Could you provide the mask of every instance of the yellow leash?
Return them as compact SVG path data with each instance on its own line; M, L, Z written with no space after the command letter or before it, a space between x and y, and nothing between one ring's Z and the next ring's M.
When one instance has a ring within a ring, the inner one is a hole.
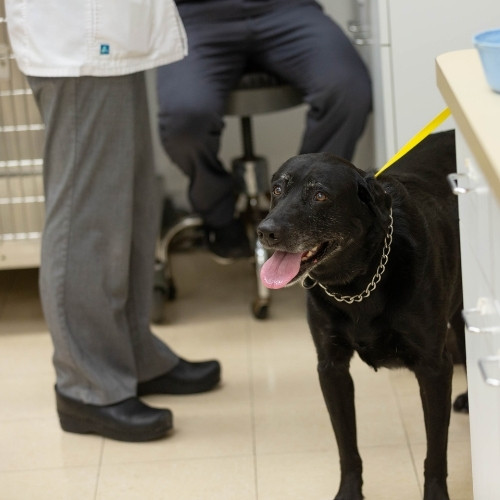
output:
M450 112L449 108L446 108L442 111L430 122L409 141L405 145L382 167L376 172L375 177L379 175L387 169L394 163L408 152L417 145L424 139L433 131L443 122L450 116Z

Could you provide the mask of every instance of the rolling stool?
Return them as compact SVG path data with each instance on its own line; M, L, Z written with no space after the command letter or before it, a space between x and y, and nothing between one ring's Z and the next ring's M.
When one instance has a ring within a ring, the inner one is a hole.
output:
M257 294L252 304L253 315L258 319L267 318L271 292L260 282L260 269L269 256L256 237L256 227L268 209L269 173L266 159L254 154L251 116L286 109L301 104L303 100L299 91L280 79L267 73L250 71L245 73L233 91L229 95L225 114L229 116L239 116L240 120L243 148L243 156L232 161L232 171L239 194L239 201L243 200L245 206L242 212L251 236L250 243L254 246ZM170 245L174 238L186 229L201 228L204 222L198 215L190 215L183 218L168 230L158 243L157 248L153 302L151 318L154 323L162 323L165 319L165 300L175 300L176 292L169 256ZM266 199L266 207L262 206L262 199Z

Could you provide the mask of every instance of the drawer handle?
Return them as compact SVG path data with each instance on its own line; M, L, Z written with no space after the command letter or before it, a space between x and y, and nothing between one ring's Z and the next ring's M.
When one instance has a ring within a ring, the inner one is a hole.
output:
M486 384L496 387L500 387L500 356L488 356L478 360L479 369Z
M352 35L352 40L354 44L360 46L369 45L373 44L370 35L370 31L369 27L358 21L348 21L348 30Z
M466 194L474 190L473 189L460 186L459 182L461 179L468 178L467 174L452 173L447 175L447 179L453 193L453 194L457 195Z
M493 300L483 297L478 299L477 307L468 309L462 311L462 315L467 329L470 333L477 333L500 334L500 316L494 303Z

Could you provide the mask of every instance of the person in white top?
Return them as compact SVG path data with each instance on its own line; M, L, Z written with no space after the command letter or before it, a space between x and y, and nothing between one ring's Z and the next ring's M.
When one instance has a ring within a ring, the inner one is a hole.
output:
M27 77L45 124L44 179L46 220L43 232L40 274L40 290L43 308L54 346L53 362L56 373L56 402L61 427L68 432L93 433L122 441L144 441L161 438L172 428L172 415L169 409L152 408L141 401L140 396L155 393L186 394L211 390L219 383L221 369L218 361L187 362L151 333L149 321L153 284L154 254L160 204L156 189L144 70L182 59L187 53L186 36L174 3L170 0L122 0L115 2L92 0L67 0L63 2L26 0L6 0L7 23L10 41L19 68Z

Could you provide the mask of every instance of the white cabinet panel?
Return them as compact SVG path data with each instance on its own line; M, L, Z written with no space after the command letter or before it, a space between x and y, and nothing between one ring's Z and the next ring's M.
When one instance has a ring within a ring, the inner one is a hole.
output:
M372 68L375 91L378 86L387 87L387 92L380 91L375 93L374 113L383 109L385 122L382 129L378 131L378 139L375 144L377 161L381 158L388 159L427 123L444 108L445 104L435 84L435 59L439 54L449 51L472 47L472 36L479 31L498 26L500 18L500 0L477 0L473 2L466 0L421 0L417 2L408 0L370 0L373 52L383 51L389 48L389 59L380 56L372 58L374 66L383 63L383 67ZM454 120L448 119L438 130L455 128Z
M491 273L494 265L494 258L493 241L491 237L491 229L494 218L492 210L496 201L480 168L460 133L457 130L457 169L458 173L457 186L465 192L459 196L461 235L462 246L469 245L472 252L471 258L475 260L478 270L491 285L491 293L493 293L493 277Z
M460 132L457 130L457 165L459 173L465 175L457 179L458 186L463 188L464 192L459 195L459 201L464 298L464 317L466 321L467 376L468 378L474 499L480 500L492 500L497 498L500 490L500 477L498 473L500 469L500 302L496 299L500 297L500 269L495 257L500 249L500 239L495 228L500 217L500 208L492 192L486 189L487 185L474 157L470 152Z
M498 305L493 302L491 297L479 296L476 306L481 307L481 301L486 309L490 308L494 310L473 315L469 310L469 322L470 328L466 332L467 364L467 372L469 391L471 446L474 498L480 500L496 499L500 490L500 480L498 474L500 459L500 424L499 419L500 409L500 318L498 311ZM478 316L487 316L491 313L491 318L481 318ZM483 331L474 332L475 327L479 330L484 327ZM475 276L476 282L480 281L479 276ZM490 331L496 329L496 334Z
M493 279L493 292L495 297L500 298L500 204L497 198L492 194L489 195L489 232L491 244L492 275Z

